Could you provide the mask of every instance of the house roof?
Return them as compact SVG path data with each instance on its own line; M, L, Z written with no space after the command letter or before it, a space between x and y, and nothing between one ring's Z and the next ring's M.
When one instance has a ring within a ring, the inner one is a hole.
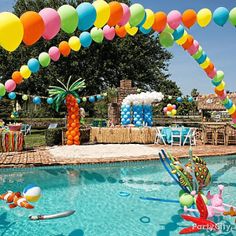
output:
M216 94L211 94L207 95L199 95L197 99L198 103L198 110L202 110L217 111L221 111L225 110L224 106L222 104L220 99L218 98ZM236 105L236 93L230 93L229 92L228 97L232 99L232 100Z

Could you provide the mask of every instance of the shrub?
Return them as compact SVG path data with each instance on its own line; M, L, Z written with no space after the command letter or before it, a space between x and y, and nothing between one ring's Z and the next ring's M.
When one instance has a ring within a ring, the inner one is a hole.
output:
M48 129L45 131L46 143L47 146L62 145L62 133L64 129L65 128L56 128L54 129Z

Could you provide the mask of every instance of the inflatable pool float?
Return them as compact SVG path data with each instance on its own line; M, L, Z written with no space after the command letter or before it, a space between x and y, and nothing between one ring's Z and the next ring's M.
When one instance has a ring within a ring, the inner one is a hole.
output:
M45 215L29 216L29 219L32 220L46 220L51 219L62 218L67 217L74 214L76 212L73 210L69 210L71 211L67 211L55 214Z

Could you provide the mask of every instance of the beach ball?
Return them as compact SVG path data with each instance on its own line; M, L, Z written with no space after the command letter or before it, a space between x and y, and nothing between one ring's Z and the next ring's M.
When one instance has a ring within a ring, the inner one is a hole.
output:
M194 197L191 195L187 193L183 194L182 194L179 199L180 203L182 206L191 207L193 205L194 201Z
M41 196L42 192L41 194L41 190L40 187L37 186L33 184L31 184L27 186L23 191L23 195L26 200L30 202L37 202Z

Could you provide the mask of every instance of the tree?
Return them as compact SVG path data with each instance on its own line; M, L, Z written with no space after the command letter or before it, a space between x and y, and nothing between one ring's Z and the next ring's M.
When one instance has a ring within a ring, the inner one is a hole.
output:
M145 90L153 90L160 91L166 94L171 95L181 94L175 82L168 79L170 75L168 72L169 61L173 56L159 45L159 41L157 36L147 36L139 33L134 37L127 37L124 39L116 38L111 42L104 41L103 44L99 44L93 43L89 49L82 49L78 52L72 52L68 58L61 58L59 62L51 62L50 66L40 70L40 72L34 75L17 88L19 92L48 96L47 89L50 85L54 84L56 79L59 79L65 83L68 77L79 78L85 79L86 87L81 95L89 95L96 94L110 87L118 87L120 79L131 79L134 85ZM67 40L71 37L61 31L54 39L49 42L42 39L38 41L35 45L28 47L22 44L17 51L10 54L0 48L0 57L1 59L0 72L3 76L3 80L9 79L14 71L19 69L21 65L26 64L29 59L33 57L37 58L40 53L48 50L50 46L57 45L63 40ZM64 4L68 3L76 7L83 0L17 0L14 9L14 13L19 16L26 11L31 10L38 12L45 7L50 7L57 9ZM79 36L80 32L76 31L74 35Z
M197 98L199 95L200 94L196 88L193 88L191 92L191 96L194 98Z

